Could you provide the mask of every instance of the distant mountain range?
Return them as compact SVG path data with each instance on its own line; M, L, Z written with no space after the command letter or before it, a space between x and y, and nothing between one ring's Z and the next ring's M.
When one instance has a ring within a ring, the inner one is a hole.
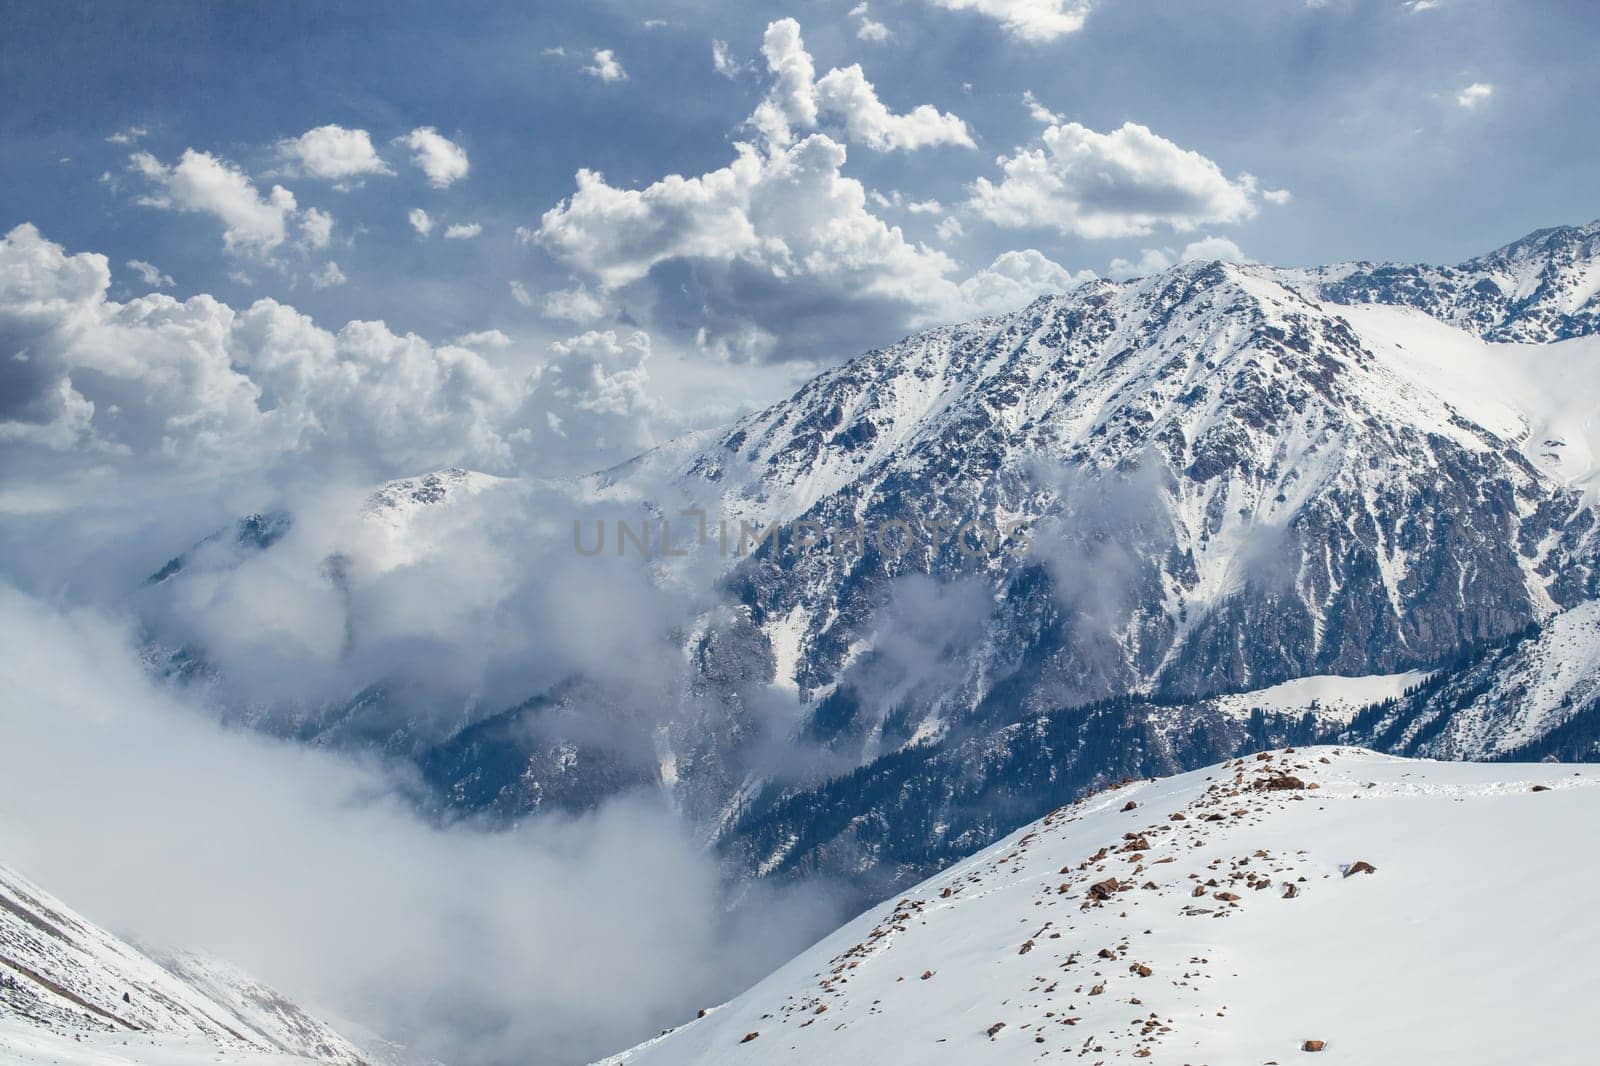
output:
M914 882L1057 805L1121 777L1178 772L1266 744L1331 740L1444 758L1593 757L1600 742L1600 544L1595 510L1600 474L1600 224L1544 230L1456 268L1355 264L1308 270L1208 262L1121 283L1094 281L1005 315L933 330L856 357L726 430L689 437L589 478L538 484L451 469L386 485L315 553L297 576L355 601L384 574L465 551L441 531L558 498L574 512L745 533L753 550L729 552L716 535L651 561L652 581L683 596L666 679L599 667L570 671L494 704L438 678L372 673L321 703L239 705L230 712L257 727L317 743L380 749L414 763L441 814L492 812L509 820L551 809L581 810L629 788L665 789L739 876L845 877L868 898ZM254 515L159 567L142 593L156 668L194 681L216 676L204 635L174 637L187 583L279 552L294 515ZM545 539L567 538L565 524L543 524Z

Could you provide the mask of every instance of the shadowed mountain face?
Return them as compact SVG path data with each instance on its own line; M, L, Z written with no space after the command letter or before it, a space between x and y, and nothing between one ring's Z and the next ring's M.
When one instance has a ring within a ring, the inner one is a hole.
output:
M1005 316L934 330L852 360L718 435L678 443L586 480L537 487L451 472L385 487L363 513L410 568L470 551L428 523L472 526L486 499L515 511L534 497L685 528L729 530L751 550L728 552L715 535L634 567L671 595L656 615L661 646L556 661L499 701L451 685L447 671L400 672L377 665L335 697L250 708L251 723L320 743L374 745L418 762L443 809L518 816L545 809L581 809L629 787L667 787L738 867L762 874L825 871L895 885L1106 779L1199 766L1248 744L1353 729L1355 739L1429 753L1496 754L1494 714L1407 731L1395 714L1328 721L1311 707L1277 703L1253 716L1216 701L1300 678L1462 670L1600 596L1594 504L1599 443L1589 418L1600 384L1600 225L1544 231L1455 268L1349 265L1310 271L1196 263L1128 283L1094 282ZM402 564L370 565L360 532L311 552L343 607L347 661L362 661L362 598ZM591 565L565 544L507 579L549 597L550 577ZM1561 728L1588 704L1583 699L1521 716L1517 746ZM149 596L197 579L189 553ZM209 661L203 638L181 645L185 667ZM282 553L277 538L256 537L253 551ZM1469 706L1463 681L1447 718Z

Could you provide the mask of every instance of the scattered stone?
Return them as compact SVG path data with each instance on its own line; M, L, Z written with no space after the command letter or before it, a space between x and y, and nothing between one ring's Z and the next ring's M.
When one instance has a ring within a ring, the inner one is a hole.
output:
M999 1032L1006 1027L1006 1023L1002 1021L992 1024L986 1031L987 1035L992 1039Z
M931 979L936 973L930 969L925 971L920 975L920 979L925 981Z
M742 1038L740 1042L741 1044L750 1042L758 1038L760 1034L758 1031L751 1031Z
M1127 812L1136 809L1138 805L1135 801L1130 800L1121 808L1122 812Z
M1307 1052L1320 1052L1326 1047L1324 1040L1312 1039L1308 1039L1303 1042L1302 1047L1302 1051Z
M1542 792L1550 790L1549 786L1541 785L1534 785L1531 789L1532 792Z
M1292 899L1297 897L1299 893L1296 883L1285 883L1282 898L1287 899Z
M1090 898L1102 901L1110 898L1121 887L1119 881L1113 877L1090 885L1088 892Z
M1365 873L1370 874L1376 872L1376 868L1366 861L1358 860L1345 869L1343 876L1347 878L1358 873Z

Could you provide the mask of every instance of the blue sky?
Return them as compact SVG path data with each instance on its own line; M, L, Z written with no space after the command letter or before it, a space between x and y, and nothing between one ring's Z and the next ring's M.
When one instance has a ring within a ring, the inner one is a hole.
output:
M206 294L239 314L262 299L304 314L330 334L355 319L439 346L458 338L484 362L478 387L526 392L503 416L537 426L479 451L446 433L415 456L386 444L384 468L453 457L525 472L578 469L775 398L809 372L927 324L1003 309L1088 276L1128 274L1200 254L1296 265L1352 258L1458 261L1538 227L1593 218L1600 13L1592 4L1482 0L1291 0L1165 4L1136 0L833 0L803 3L343 4L7 3L0 43L2 232L26 222L63 255L104 254L110 277L95 314L153 293L183 301ZM54 400L59 384L36 363L25 387L43 390L10 440L107 455L106 398L70 432ZM330 178L331 154L295 155L293 139L330 126L323 148L371 145L365 171ZM432 129L465 170L434 181L414 160L416 129ZM798 30L777 44L811 65L800 95L785 92L769 54L784 18ZM776 133L754 118L765 99L791 128ZM264 412L274 388L241 369ZM216 350L237 371L245 365L234 336ZM194 419L196 399L145 444ZM301 422L325 430L334 417L308 407ZM602 174L579 196L579 171ZM72 389L96 402L82 371ZM187 173L186 151L210 169ZM305 454L304 433L282 448Z

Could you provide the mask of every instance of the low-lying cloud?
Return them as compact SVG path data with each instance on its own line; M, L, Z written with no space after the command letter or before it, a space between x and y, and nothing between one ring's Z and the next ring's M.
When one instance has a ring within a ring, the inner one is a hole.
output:
M727 910L715 867L677 818L648 796L620 797L584 818L546 817L500 833L464 823L444 829L417 816L406 783L381 767L221 728L208 713L150 682L135 652L128 627L100 613L59 611L3 585L0 595L0 795L0 860L20 868L96 920L150 942L213 951L294 995L453 1064L582 1062L635 1041L741 989L826 927L833 917L818 896L746 895L737 911Z

